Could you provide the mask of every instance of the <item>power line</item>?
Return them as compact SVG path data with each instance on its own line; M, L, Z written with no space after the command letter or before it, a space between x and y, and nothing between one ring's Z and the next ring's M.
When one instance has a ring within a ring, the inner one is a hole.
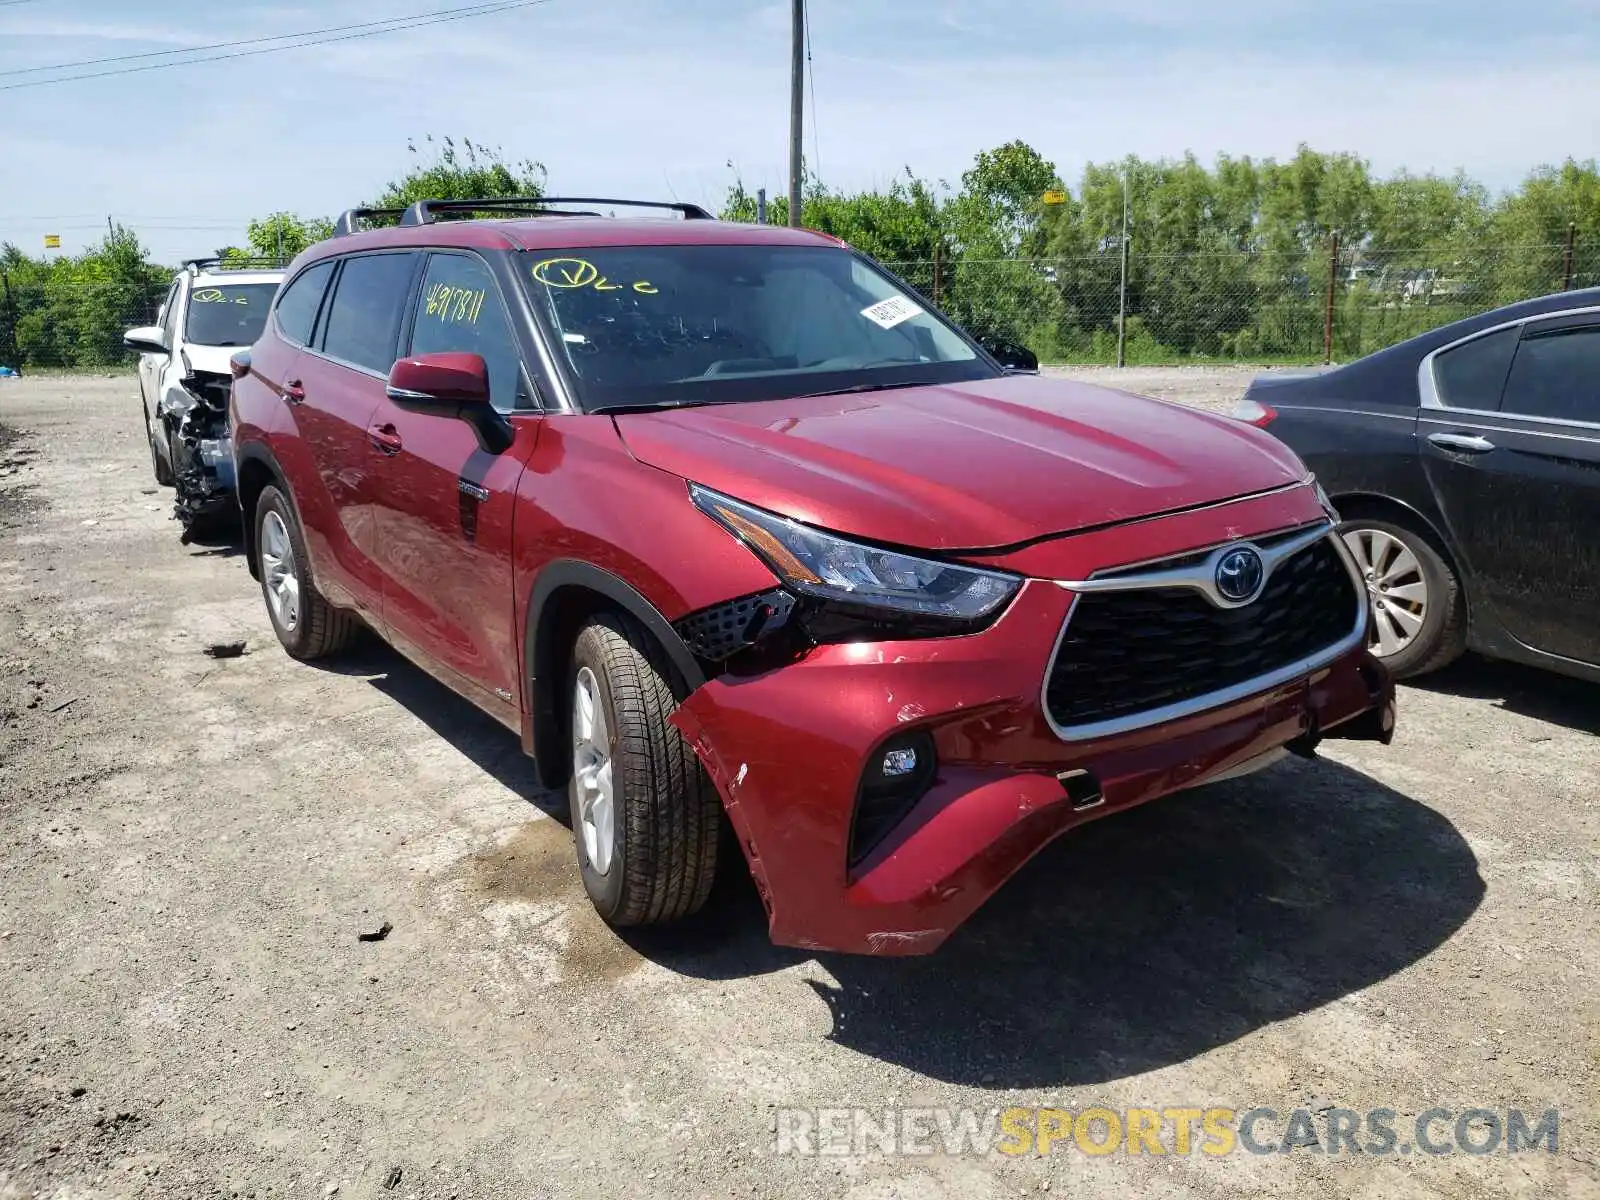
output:
M279 40L290 38L307 38L289 45L279 45L169 62L162 62L43 80L30 80L18 83L0 84L0 91L45 86L52 84L81 81L254 56L354 40L446 22L488 15L545 4L552 0L502 0L502 2L465 9L452 10L420 18L397 18L386 27L328 37L315 35L349 27L336 27L304 34L283 35ZM176 54L194 52L181 50L165 53Z
M233 41L81 60L65 63L0 71L0 77L7 77L48 72L74 70L84 67L162 57L192 54L279 41L284 41L391 25L398 23L451 14L468 14L497 6L502 0L485 2L458 8L384 19L288 34L257 37ZM11 3L22 3L30 0L7 0Z
M813 111L812 122L813 144L813 154L815 162L814 174L820 182L821 173L820 158L820 142L819 125L817 117L817 97L812 56L812 39L809 18L810 6L806 5L804 12L807 69L809 76L811 105Z

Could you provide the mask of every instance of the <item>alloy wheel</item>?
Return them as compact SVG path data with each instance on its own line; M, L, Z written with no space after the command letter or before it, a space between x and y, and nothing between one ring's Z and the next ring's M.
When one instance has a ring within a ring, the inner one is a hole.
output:
M300 591L294 549L286 525L277 511L267 511L261 529L261 565L264 588L274 620L285 633L293 633L298 625L300 614Z
M596 872L602 875L609 873L615 850L615 815L613 761L603 698L598 680L590 667L582 667L577 674L574 691L572 722L574 745L574 774L577 781L578 811L574 815L586 858Z
M1370 648L1378 657L1390 657L1404 650L1421 633L1427 616L1429 599L1427 580L1418 557L1404 542L1383 530L1355 527L1344 532L1343 537L1362 574L1371 602L1373 616Z

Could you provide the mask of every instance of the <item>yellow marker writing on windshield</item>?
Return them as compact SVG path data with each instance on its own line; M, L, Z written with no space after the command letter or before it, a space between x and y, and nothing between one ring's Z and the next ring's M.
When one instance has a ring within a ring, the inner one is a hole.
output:
M595 283L600 277L598 270L594 265L586 260L571 258L552 258L537 263L532 269L533 278L549 287L570 289L585 287Z

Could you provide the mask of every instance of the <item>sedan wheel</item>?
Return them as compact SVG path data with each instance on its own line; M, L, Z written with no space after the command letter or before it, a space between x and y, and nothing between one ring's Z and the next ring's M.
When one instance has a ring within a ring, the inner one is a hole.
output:
M1345 532L1344 539L1364 577L1373 609L1372 652L1381 657L1390 657L1406 649L1423 630L1428 613L1429 590L1418 556L1398 538L1382 530L1371 528L1360 528Z
M1409 678L1439 669L1458 657L1465 647L1467 628L1466 598L1453 569L1429 538L1408 525L1372 518L1353 518L1342 523L1338 529L1366 588L1370 600L1369 651L1382 660L1396 678Z

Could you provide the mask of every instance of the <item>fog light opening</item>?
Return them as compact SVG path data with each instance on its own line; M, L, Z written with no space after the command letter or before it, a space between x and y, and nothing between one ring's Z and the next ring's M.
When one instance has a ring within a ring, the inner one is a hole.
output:
M852 865L858 862L879 843L905 818L934 782L937 770L936 753L932 736L925 730L914 730L894 735L869 755L861 778L851 832L849 858Z

